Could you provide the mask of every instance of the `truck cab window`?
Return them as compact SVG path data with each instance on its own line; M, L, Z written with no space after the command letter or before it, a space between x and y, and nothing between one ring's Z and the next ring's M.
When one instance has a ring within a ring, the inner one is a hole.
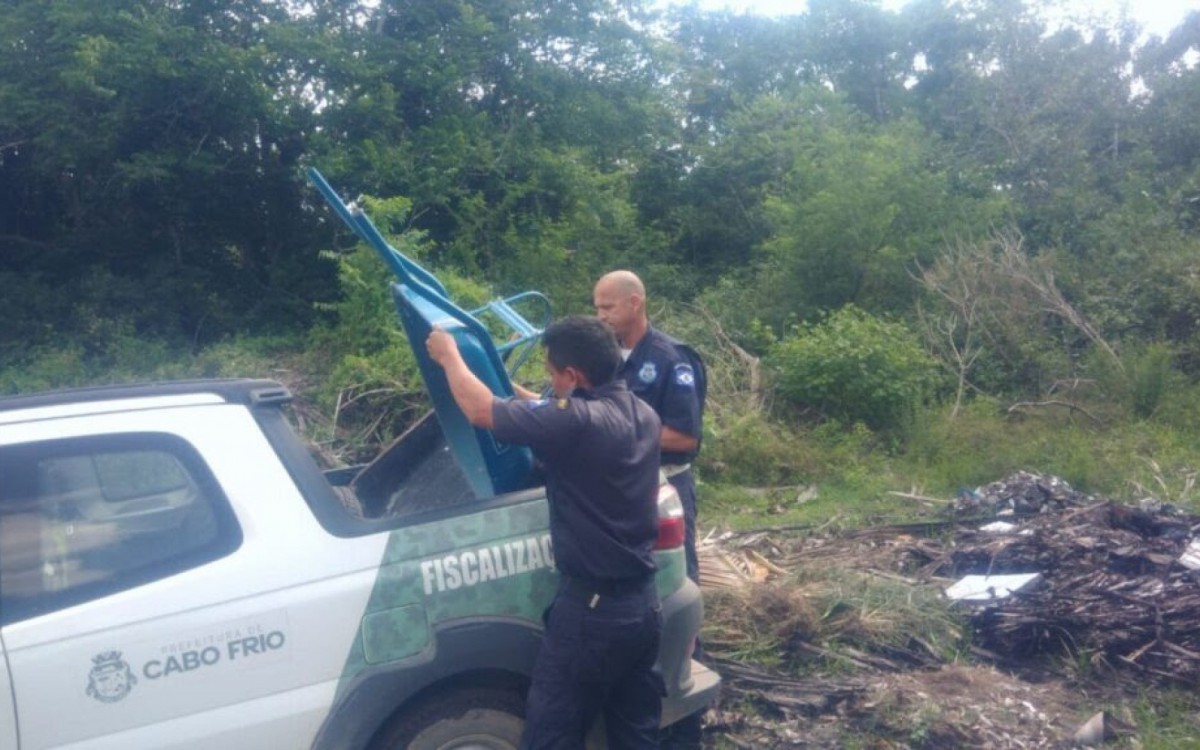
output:
M6 623L54 610L162 578L228 553L241 541L230 509L208 471L190 446L178 437L162 434L135 434L38 442L0 449L0 618Z

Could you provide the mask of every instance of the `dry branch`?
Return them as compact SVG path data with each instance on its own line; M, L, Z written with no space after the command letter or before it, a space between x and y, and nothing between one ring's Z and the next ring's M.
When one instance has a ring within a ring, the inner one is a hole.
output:
M702 306L693 304L686 306L702 316L709 325L719 344L732 353L734 357L746 370L749 396L748 407L754 410L762 409L763 391L760 359L748 352L734 341L725 331L714 315Z
M1103 426L1104 422L1084 408L1076 404L1070 402L1058 400L1047 400L1043 401L1032 401L1018 402L1009 406L1007 413L1015 413L1027 408L1037 407L1056 406L1066 408L1072 411L1077 411L1086 416L1098 425Z

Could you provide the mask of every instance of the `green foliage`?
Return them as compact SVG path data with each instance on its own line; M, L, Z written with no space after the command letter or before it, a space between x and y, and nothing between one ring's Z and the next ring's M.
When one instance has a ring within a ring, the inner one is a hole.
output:
M1040 411L1010 414L981 402L976 413L992 411L981 419L957 419L934 427L934 435L923 449L929 463L924 465L921 474L929 484L951 492L961 486L974 486L1003 478L1020 469L1060 476L1078 488L1119 498L1129 496L1129 478L1144 475L1145 468L1135 456L1139 451L1138 446L1156 434L1151 426L1145 431L1104 431L1070 410L1049 406Z
M703 309L709 310L714 318L720 321L723 327L737 344L756 356L764 355L778 340L778 336L772 326L764 322L761 317L762 310L757 304L747 304L747 299L757 287L755 281L749 274L732 272L719 278L697 297L696 304ZM789 319L790 324L798 321Z
M1153 343L1138 351L1134 356L1125 358L1130 381L1131 403L1134 414L1141 418L1149 417L1156 412L1166 393L1172 379L1172 353L1167 345L1160 343Z
M555 211L539 208L536 215L507 223L497 237L502 243L493 262L493 275L498 286L511 292L539 289L553 299L557 315L591 311L592 287L597 277L614 268L641 266L647 258L663 257L667 241L660 233L639 225L637 210L630 197L630 175L624 171L605 171L590 165L581 153L554 153L542 151L538 166L538 190L551 190L555 197ZM687 285L662 283L666 274L653 272L656 268L672 275L680 271L677 267L659 265L642 274L657 296Z
M343 292L342 299L326 307L335 317L314 330L306 355L307 367L315 383L311 398L330 418L330 434L324 437L332 444L335 453L347 452L351 463L372 445L385 443L414 421L425 407L424 390L415 360L394 309L389 290L392 274L372 248L361 244L354 252L338 257L339 276ZM401 244L402 253L410 249Z
M194 352L174 349L161 342L148 342L125 327L108 325L96 328L94 337L87 339L63 341L54 346L40 346L32 349L19 359L6 362L0 368L0 394L15 394L84 386L193 378L274 377L288 383L294 379L292 369L281 365L291 362L300 343L293 337L247 337L226 339Z
M1200 89L1186 29L1136 50L1133 30L1121 24L1094 34L1049 26L1037 5L1020 0L974 9L925 3L897 12L845 0L814 2L804 14L774 19L685 8L667 12L659 25L641 3L613 0L548 5L531 0L296 4L95 2L11 3L0 20L0 357L9 366L78 339L83 367L102 367L106 338L134 337L193 352L231 337L291 334L307 329L339 291L336 264L319 255L338 230L297 169L314 162L342 192L408 196L403 227L425 233L428 263L509 293L535 287L550 294L559 313L585 310L594 276L615 266L633 267L666 299L706 301L733 341L758 354L792 324L851 302L870 313L908 316L918 291L908 275L948 237L982 236L994 222L1015 223L1031 240L1030 254L1055 254L1065 292L1109 340L1167 341L1182 373L1200 372L1196 246L1197 127L1192 116ZM1070 372L1080 339L1059 328L1013 325L984 351L971 374L984 391L1036 393ZM1147 88L1130 98L1131 64ZM1152 389L1139 396L1138 413L1152 411Z
M1187 410L1199 403L1200 391L1193 387L1169 394L1156 415L1148 419L1114 420L1101 425L1075 411L1055 405L1012 411L994 398L976 398L951 420L947 408L931 409L920 414L890 466L897 485L926 487L925 494L950 498L959 488L979 486L1022 470L1057 475L1084 491L1128 502L1150 495L1188 507L1198 507L1194 484L1200 457L1195 448L1200 432Z
M699 461L700 475L704 481L697 494L703 516L739 529L794 525L829 526L853 528L872 523L897 522L912 519L915 510L886 492L905 479L896 475L882 446L883 441L861 423L848 428L832 421L809 428L794 428L766 418L762 413L747 413L707 440Z
M1200 705L1193 690L1176 689L1167 691L1145 691L1134 704L1130 718L1138 730L1137 738L1139 746L1145 750L1169 750L1200 747Z
M330 291L330 268L317 260L313 216L303 210L295 172L304 126L314 104L282 91L281 70L293 69L282 50L266 51L273 37L294 22L279 5L261 6L251 13L231 12L217 4L163 5L123 0L111 3L15 3L0 20L0 275L21 274L38 293L53 295L54 301L35 306L50 311L39 328L20 324L0 330L0 350L36 346L76 335L94 317L119 319L144 337L193 348L250 329L295 331L311 320L311 301Z
M1186 382L1176 376L1170 389L1163 395L1158 408L1152 417L1152 421L1167 428L1184 432L1195 430L1197 425L1196 414L1200 414L1200 383Z
M1148 496L1195 511L1200 509L1200 491L1196 486L1200 430L1191 417L1200 402L1200 386L1170 393L1154 418L1134 421L1117 421L1100 426L1076 411L1054 406L1012 412L995 398L981 397L969 401L956 417L950 418L948 407L937 406L920 410L901 442L887 443L861 425L849 430L831 421L809 429L796 429L762 417L744 416L741 421L706 444L700 463L701 487L698 494L705 523L741 529L796 525L847 527L913 521L946 508L959 488L980 486L1024 470L1060 476L1083 491L1129 503ZM894 489L945 500L945 505L922 503L890 494Z
M1162 342L1139 343L1132 342L1124 347L1119 368L1111 358L1092 352L1085 358L1083 370L1097 382L1099 393L1137 419L1145 419L1154 416L1170 392L1186 391L1186 381L1174 368L1174 355L1170 347Z
M909 309L915 290L908 273L914 262L927 263L940 240L947 235L975 232L997 217L998 201L976 199L968 192L951 190L949 176L936 166L936 145L911 121L879 126L860 125L853 116L834 117L830 114L806 118L782 135L791 146L778 187L771 190L763 203L773 233L763 244L763 267L757 282L764 292L762 317L778 325L789 313L804 318L851 303L874 312L896 313Z
M903 428L917 408L931 396L937 370L934 362L925 352L914 334L902 324L877 318L853 306L848 306L830 315L821 323L803 325L770 350L769 361L778 374L778 391L791 404L817 409L823 415L851 423L860 421L874 428Z
M0 393L15 394L55 389L86 384L90 379L83 364L84 354L80 345L67 345L51 348L39 348L27 353L20 361L7 360L0 370Z
M789 482L793 477L808 475L814 468L794 432L785 426L768 421L761 413L751 413L736 418L732 423L721 426L718 432L707 434L704 448L698 460L700 469L706 479L726 483L761 486Z

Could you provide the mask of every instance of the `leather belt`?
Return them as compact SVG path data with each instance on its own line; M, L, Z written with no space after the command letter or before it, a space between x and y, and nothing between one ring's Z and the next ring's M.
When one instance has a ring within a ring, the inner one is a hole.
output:
M601 596L606 597L620 596L641 593L654 584L653 576L631 579L599 580L587 580L569 577L564 575L561 580L560 591L589 602L593 608Z

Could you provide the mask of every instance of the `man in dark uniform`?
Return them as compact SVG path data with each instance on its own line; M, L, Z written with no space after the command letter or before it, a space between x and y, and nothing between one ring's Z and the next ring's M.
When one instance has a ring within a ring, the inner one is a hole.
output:
M445 371L455 401L473 425L492 430L500 441L529 445L545 467L555 563L563 579L547 616L544 640L536 662L527 705L523 749L582 749L588 729L599 713L604 716L609 748L657 748L663 681L655 671L662 623L654 576L653 546L656 539L660 423L653 411L614 376L622 358L613 331L597 318L573 315L548 326L542 338L555 399L499 399L467 368L451 335L435 328L427 340L428 353Z
M698 558L696 548L696 491L691 465L700 448L703 408L706 389L706 373L702 362L694 350L650 325L645 307L646 293L642 281L631 271L619 270L604 275L594 287L594 305L599 317L613 327L619 339L625 361L617 374L634 393L649 404L660 418L662 425L660 461L664 472L679 494L685 513L685 551L688 576L699 585ZM675 723L663 736L663 747L693 750L700 747L703 711ZM695 656L703 655L698 641Z
M687 346L650 325L645 308L645 289L640 279L630 271L620 270L606 274L597 282L594 292L594 303L598 316L616 332L625 360L617 374L630 389L652 407L662 422L661 449L661 466L679 495L684 506L687 533L685 549L689 577L698 582L698 567L695 540L696 500L694 480L690 464L699 451L705 373L697 355Z

